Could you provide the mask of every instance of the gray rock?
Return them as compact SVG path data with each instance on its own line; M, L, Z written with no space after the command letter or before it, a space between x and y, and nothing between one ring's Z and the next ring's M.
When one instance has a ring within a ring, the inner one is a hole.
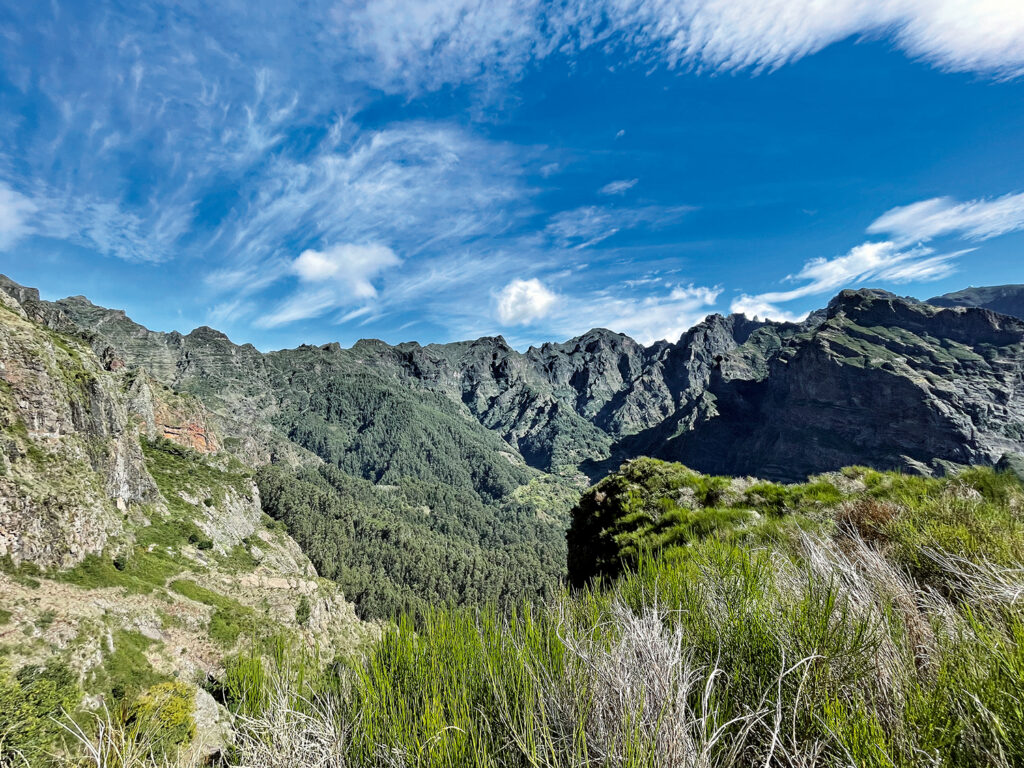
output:
M235 742L230 713L205 690L197 688L193 716L196 726L195 734L187 750L192 760L186 760L183 764L205 764L223 753Z

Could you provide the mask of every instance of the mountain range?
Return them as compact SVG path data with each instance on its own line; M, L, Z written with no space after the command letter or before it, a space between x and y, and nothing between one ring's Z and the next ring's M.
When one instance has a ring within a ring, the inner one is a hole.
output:
M682 462L699 472L790 481L852 465L941 475L969 465L996 465L1024 473L1024 287L975 288L923 302L877 290L844 291L798 324L712 314L677 340L647 346L607 329L517 352L500 337L425 346L364 340L347 349L331 344L264 353L205 326L186 334L154 332L79 295L49 303L37 291L0 276L0 652L17 669L62 660L94 701L124 700L145 686L192 678L215 691L233 657L251 641L287 637L345 653L379 632L378 619L428 613L440 604L509 606L551 598L568 576L566 531L604 504L613 485L624 531L632 531L634 489L617 468L642 455ZM195 693L196 749L212 755L226 743L226 712L201 686ZM742 478L733 481L671 469L707 488L765 488L788 499L786 488ZM576 552L576 577L594 564L580 562Z
M431 445L426 477L472 487L484 497L500 497L534 471L563 474L581 469L595 479L615 461L643 454L682 461L701 471L794 480L838 466L853 464L932 471L949 464L997 463L1004 453L1021 450L1024 407L1021 394L1024 285L971 289L922 302L876 290L844 291L799 325L712 314L677 340L644 346L621 334L598 328L571 340L515 351L499 336L449 344L391 344L365 339L346 350L335 344L264 353L249 345L235 345L221 332L203 326L188 334L151 332L119 311L97 307L82 296L43 303L33 291L4 280L3 289L21 297L49 327L84 337L108 367L142 368L167 387L199 397L238 436L233 448L257 463L282 460L300 464L309 453L377 483L393 479L403 463L393 450L397 439ZM415 412L425 410L445 425L440 433L427 433ZM356 455L368 440L379 446L374 456ZM411 415L394 433L395 410Z
M1024 287L976 288L923 302L878 290L846 290L798 324L712 314L677 340L646 346L611 330L595 329L574 339L516 351L500 336L448 344L397 344L365 339L346 349L334 343L264 353L205 326L186 334L150 331L117 310L98 307L81 295L52 302L4 277L0 287L25 318L54 338L85 345L97 371L81 377L83 382L102 381L121 409L140 414L151 437L169 440L199 455L229 456L252 471L263 511L283 524L320 575L334 579L364 617L381 617L443 601L511 600L550 593L564 574L567 515L582 489L631 458L644 455L681 462L701 472L794 481L852 464L934 475L967 465L995 465L1024 453L1024 318ZM125 436L127 454L103 459L108 498L145 499L146 473L131 470L140 450ZM77 548L65 566L108 547L102 535ZM20 417L32 439L51 431L31 409ZM8 521L14 540L29 535ZM92 412L112 408L89 401Z

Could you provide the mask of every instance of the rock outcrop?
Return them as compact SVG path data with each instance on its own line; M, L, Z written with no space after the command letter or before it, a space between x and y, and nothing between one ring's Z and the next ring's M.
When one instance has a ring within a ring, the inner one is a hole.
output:
M1024 285L1004 285L1000 286L972 287L960 291L931 298L926 302L936 306L949 307L978 307L988 309L1000 313L1024 319Z
M102 551L108 540L122 529L125 517L139 512L141 505L156 499L156 488L146 469L130 413L118 384L103 369L86 345L36 324L15 297L0 291L0 494L0 555L49 567L70 567L88 554ZM20 294L28 301L33 301L34 291Z
M953 465L996 464L1005 453L1020 450L1024 433L1024 322L982 309L943 309L878 291L845 291L830 303L825 321L813 329L793 337L769 358L766 376L746 378L713 377L706 391L715 404L684 434L664 439L655 455L679 459L699 469L726 474L760 473L778 479L801 479L809 474L854 464L919 471L943 471Z

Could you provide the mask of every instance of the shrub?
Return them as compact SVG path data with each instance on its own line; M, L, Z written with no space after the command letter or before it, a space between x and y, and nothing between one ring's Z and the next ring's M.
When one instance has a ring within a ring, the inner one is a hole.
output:
M76 677L66 665L56 660L44 666L28 665L12 675L9 669L0 664L0 765L35 765L40 763L57 741L62 732L54 717L59 717L62 711L71 712L76 708L81 697Z
M310 601L304 593L300 598L296 610L296 622L300 625L304 625L310 617L311 609Z
M181 682L172 681L157 684L145 690L134 700L129 712L129 725L148 733L153 757L157 759L170 758L182 747L188 744L194 736L196 726L193 716L195 704L195 688Z

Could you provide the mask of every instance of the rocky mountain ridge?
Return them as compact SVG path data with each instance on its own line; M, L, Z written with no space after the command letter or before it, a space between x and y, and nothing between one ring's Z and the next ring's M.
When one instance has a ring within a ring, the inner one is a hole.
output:
M855 463L928 472L963 463L996 463L1005 452L1021 451L1022 410L1019 394L1022 321L978 307L938 307L878 290L845 291L801 324L751 320L741 315L711 315L675 341L643 346L621 334L599 328L563 343L549 343L518 353L499 336L449 344L398 344L363 339L348 350L334 344L263 353L204 326L187 334L151 332L116 310L106 310L79 296L52 303L28 301L52 328L76 327L108 363L143 368L168 387L195 395L223 419L239 427L249 454L256 460L308 461L317 447L290 439L284 412L305 398L303 378L372 382L376 391L428 391L447 400L462 417L503 438L510 459L546 472L571 472L581 467L594 478L623 458L645 454L688 462L701 471L754 473L784 480ZM381 467L368 466L365 473L373 479Z
M1024 318L1024 285L1010 285L973 287L931 298L925 302L936 306L951 307L980 307L1019 318Z

